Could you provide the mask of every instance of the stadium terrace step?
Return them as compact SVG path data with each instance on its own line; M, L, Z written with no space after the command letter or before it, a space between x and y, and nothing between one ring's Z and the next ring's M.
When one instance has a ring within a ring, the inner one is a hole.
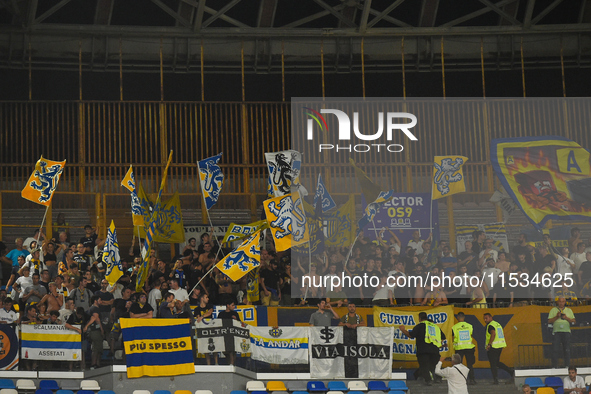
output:
M477 385L473 385L468 386L468 392L471 394L498 394L502 392L505 394L517 393L519 391L514 384L505 384L506 381L501 379L499 385L493 385L493 380L477 380ZM407 381L406 382L410 394L447 394L448 390L447 381L444 380L442 383L434 383L430 386L427 386L422 383L415 380Z

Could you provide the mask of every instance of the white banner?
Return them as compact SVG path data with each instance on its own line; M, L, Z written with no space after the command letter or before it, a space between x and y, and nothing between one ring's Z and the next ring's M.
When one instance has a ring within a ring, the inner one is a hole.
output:
M327 379L341 379L348 378L371 379L389 379L391 375L393 327L359 327L355 329L350 329L342 327L310 327L310 378Z
M217 352L235 351L241 353L250 353L250 343L249 326L242 327L242 323L236 320L230 319L205 319L196 325L198 353L205 354Z
M82 361L81 339L81 335L76 332L61 325L35 324L21 324L21 359L63 361ZM81 326L73 326L79 328Z
M501 222L495 223L467 225L456 224L456 233L457 253L458 255L464 251L465 251L465 241L472 241L472 233L477 230L484 231L486 235L486 238L491 238L493 241L493 248L498 251L509 252L509 247L505 225Z
M250 334L252 359L274 364L309 364L308 341L308 333L309 327L250 327Z

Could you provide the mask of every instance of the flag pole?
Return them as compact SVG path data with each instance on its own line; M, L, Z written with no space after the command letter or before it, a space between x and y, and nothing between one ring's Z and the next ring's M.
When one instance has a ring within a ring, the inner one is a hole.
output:
M431 188L431 194L430 213L430 228L431 234L433 231L433 183L432 181Z
M42 221L41 225L39 229L39 233L40 233L37 240L38 247L40 247L39 244L39 242L41 238L41 236L40 236L44 225L45 223L46 217L49 210L50 205L47 205ZM50 203L51 205L51 202Z

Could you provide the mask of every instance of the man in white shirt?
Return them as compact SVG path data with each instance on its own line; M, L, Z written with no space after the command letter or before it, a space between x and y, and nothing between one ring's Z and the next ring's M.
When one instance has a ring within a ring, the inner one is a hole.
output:
M187 292L184 288L180 288L178 279L174 277L170 279L170 287L169 292L175 295L175 300L178 300L184 303L189 301L189 296Z
M419 230L415 230L412 235L412 239L408 241L407 246L409 246L416 250L415 253L417 256L423 253L423 249L422 246L425 241L420 239L420 234ZM432 237L432 233L427 240L427 241L431 241Z
M569 258L569 247L562 247L560 255L556 254L557 269L556 272L564 276L567 272L568 273L572 274L575 269L576 265L575 265L574 261Z
M575 393L587 393L585 383L582 377L577 375L577 369L573 366L569 366L568 370L569 376L565 378L563 382L564 394Z
M16 323L17 325L20 321L19 314L11 309L13 305L12 298L8 297L4 300L3 306L0 310L0 324L11 324Z
M483 250L480 252L479 257L481 259L487 259L492 257L495 263L497 262L498 256L498 251L494 249L493 245L493 241L491 238L487 238L484 242Z
M469 370L470 369L461 363L462 357L456 353L451 357L452 365L453 366L441 369L442 363L447 358L443 356L437 364L435 370L435 374L436 374L447 379L448 389L448 394L468 394L467 381Z
M580 267L583 262L586 261L586 254L585 250L587 245L583 242L579 242L576 246L576 251L571 252L570 258L575 264L575 268L573 271L574 273L578 273Z
M158 311L159 303L160 305L160 300L162 299L161 288L161 278L156 278L153 284L153 288L150 292L148 296L148 300L147 301L152 307L154 311Z
M483 278L489 289L493 289L498 280L499 276L502 271L495 267L495 261L491 256L486 261L486 267L482 271Z

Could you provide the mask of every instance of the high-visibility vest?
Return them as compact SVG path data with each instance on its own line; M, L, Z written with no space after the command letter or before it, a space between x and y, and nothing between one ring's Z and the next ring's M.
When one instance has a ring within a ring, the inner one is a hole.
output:
M507 346L506 343L502 326L497 322L493 320L486 327L486 343L488 346L490 339L490 334L488 330L489 326L495 327L496 334L495 338L491 345L492 348L504 348Z
M425 334L425 343L431 343L437 346L438 348L442 346L441 331L437 325L431 322L427 321L423 321L426 327Z
M472 341L473 328L471 324L464 322L459 322L452 327L453 337L453 346L455 350L471 349L475 347Z

